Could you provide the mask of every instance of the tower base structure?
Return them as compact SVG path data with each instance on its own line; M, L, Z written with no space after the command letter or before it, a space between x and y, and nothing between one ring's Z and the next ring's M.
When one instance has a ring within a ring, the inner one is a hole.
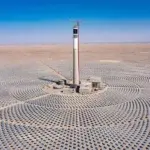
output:
M103 90L106 88L106 84L101 81L101 78L93 77L90 78L86 80L82 80L80 84L78 85L74 84L71 82L65 80L61 80L54 82L54 83L44 87L44 91L45 91L49 93L66 94L77 94L81 95L90 94Z

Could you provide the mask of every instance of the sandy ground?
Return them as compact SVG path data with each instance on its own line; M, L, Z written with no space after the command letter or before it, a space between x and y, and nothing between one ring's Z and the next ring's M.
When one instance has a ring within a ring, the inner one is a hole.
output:
M132 62L146 63L146 64L150 63L150 44L146 43L142 44L136 44L138 43L134 44L81 44L80 47L80 61L98 61L96 60L107 61L105 60L117 62L119 61ZM40 61L55 60L59 60L72 59L72 45L59 44L55 44L56 45L12 45L8 45L1 45L0 48L0 63L1 65L6 64L11 64L28 63L32 61Z

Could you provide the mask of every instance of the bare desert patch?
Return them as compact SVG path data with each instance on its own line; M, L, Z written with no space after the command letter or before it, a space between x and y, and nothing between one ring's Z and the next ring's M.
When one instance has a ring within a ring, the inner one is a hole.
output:
M146 43L140 44L135 43L137 44L81 44L80 47L80 61L99 61L99 60L103 61L105 60L113 62L118 61L132 62L149 63L150 61L150 44ZM52 45L2 45L0 47L0 63L3 64L9 63L13 64L18 63L27 63L31 61L35 61L56 60L71 60L72 58L72 52L73 52L71 44L56 44Z

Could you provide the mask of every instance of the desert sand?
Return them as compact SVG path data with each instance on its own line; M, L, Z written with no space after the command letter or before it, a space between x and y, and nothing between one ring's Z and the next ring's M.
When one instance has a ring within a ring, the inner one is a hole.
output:
M138 44L139 43L136 43L132 44L81 44L80 47L80 61L95 61L104 60L131 62L146 63L146 64L150 62L150 44L146 43ZM6 64L27 63L31 61L35 61L54 60L63 60L67 59L71 60L72 58L72 45L70 44L56 44L52 45L1 45L0 48L0 61L1 65Z

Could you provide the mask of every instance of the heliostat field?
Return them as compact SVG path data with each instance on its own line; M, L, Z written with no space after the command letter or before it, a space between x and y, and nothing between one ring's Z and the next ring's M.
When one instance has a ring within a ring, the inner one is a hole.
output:
M42 150L65 149L70 150L74 149L97 150L122 150L131 149L135 150L140 149L150 150L150 66L131 63L115 62L90 62L82 64L80 70L80 75L81 79L85 79L91 76L101 77L107 88L102 92L97 92L90 94L83 95L75 94L64 94L48 93L42 88L45 86L52 83L53 80L57 80L61 78L50 68L53 68L67 79L72 79L72 63L65 61L61 62L48 62L44 64L40 64L21 65L1 68L0 73L0 149L5 150Z

